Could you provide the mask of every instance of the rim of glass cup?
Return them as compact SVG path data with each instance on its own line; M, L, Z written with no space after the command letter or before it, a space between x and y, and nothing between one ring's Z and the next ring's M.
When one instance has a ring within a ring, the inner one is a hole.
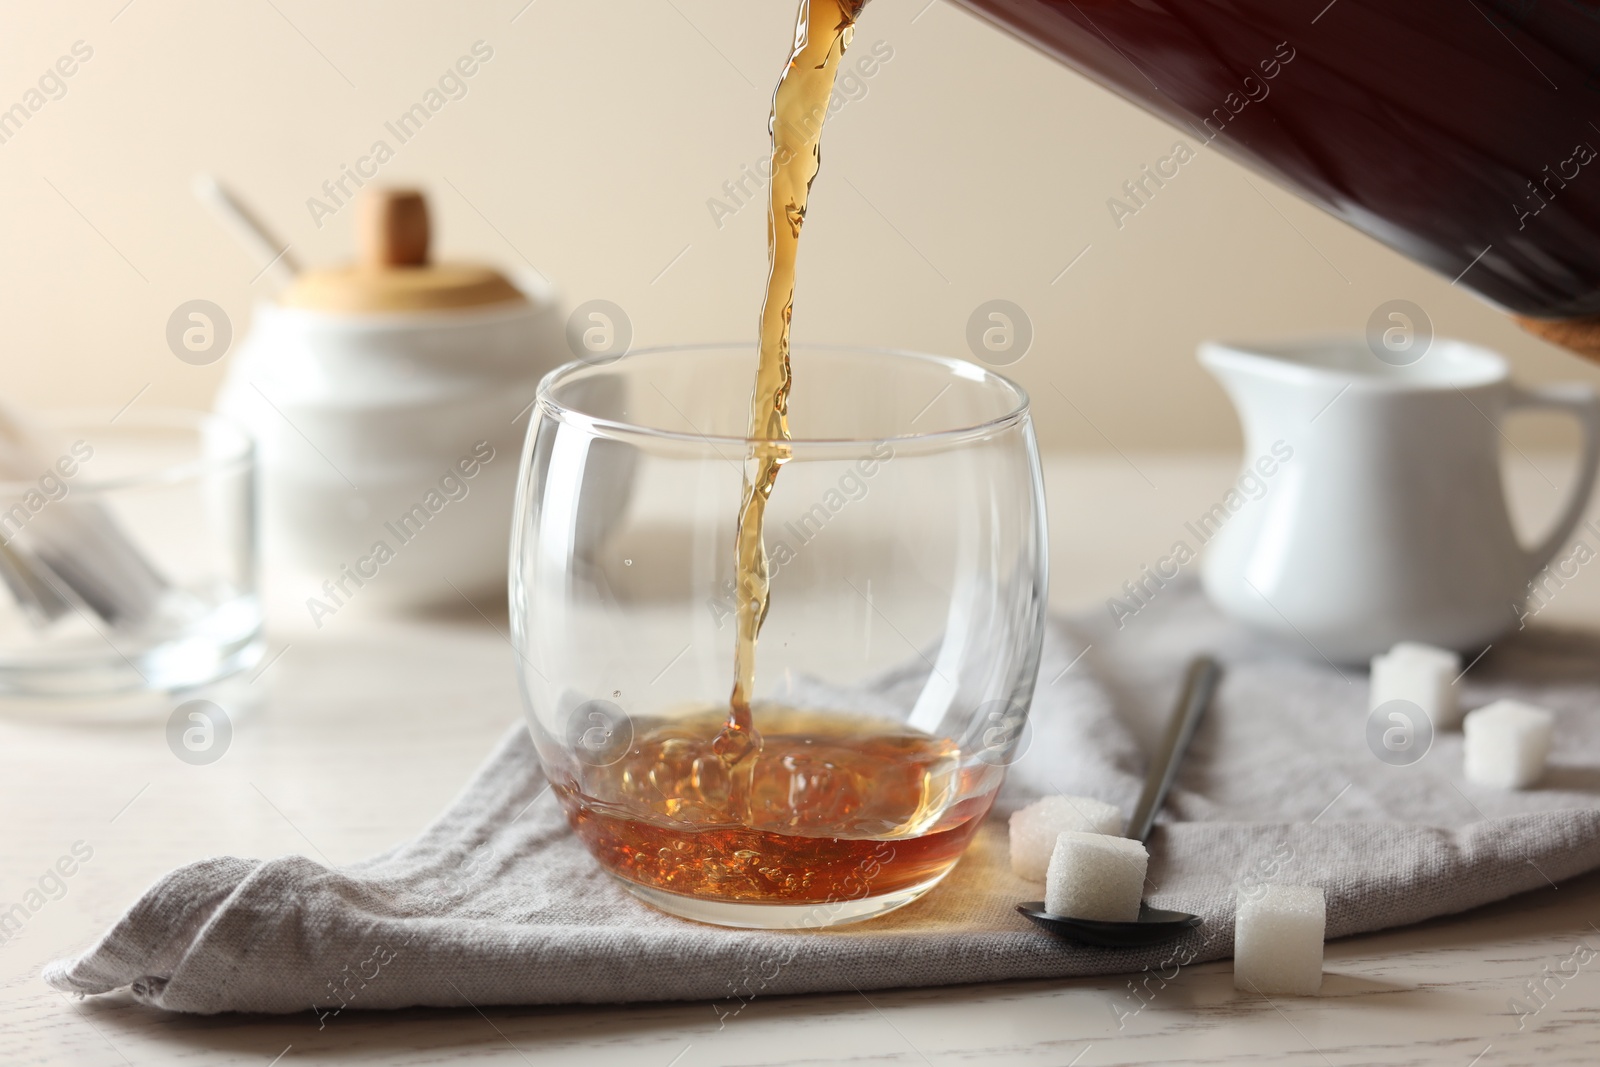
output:
M756 366L757 345L753 342L713 342L655 346L634 350L601 365L581 358L562 365L546 374L536 390L536 404L548 416L614 439L644 439L705 445L714 444L747 446L768 442L743 435L724 435L670 430L596 416L551 400L550 390L565 380L581 372L609 369L630 360L676 353L742 350L750 352L752 377ZM886 355L941 366L959 378L996 385L1010 392L1013 402L1003 414L976 424L941 430L874 437L787 438L785 445L822 450L830 446L851 448L881 440L912 443L955 444L988 435L1024 421L1030 413L1030 396L1019 383L968 360L881 346L829 343L811 343L794 346L797 351L818 350Z
M176 408L151 408L132 413L109 408L48 409L28 417L29 424L45 428L86 428L102 423L109 430L136 428L192 430L202 434L209 425L225 431L224 443L228 446L221 454L185 460L118 477L97 479L74 475L71 482L73 494L113 492L138 487L182 482L207 472L215 472L249 464L253 459L254 441L238 421L214 412ZM38 475L25 479L0 480L0 499L38 489ZM40 474L46 474L55 468L51 462Z

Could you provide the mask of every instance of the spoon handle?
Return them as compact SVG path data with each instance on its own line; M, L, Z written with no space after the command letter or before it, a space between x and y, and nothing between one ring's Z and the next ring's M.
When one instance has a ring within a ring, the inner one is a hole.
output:
M1210 656L1200 656L1191 661L1159 751L1151 764L1141 795L1128 824L1126 836L1141 842L1145 841L1176 777L1177 769L1210 702L1221 677L1221 666Z

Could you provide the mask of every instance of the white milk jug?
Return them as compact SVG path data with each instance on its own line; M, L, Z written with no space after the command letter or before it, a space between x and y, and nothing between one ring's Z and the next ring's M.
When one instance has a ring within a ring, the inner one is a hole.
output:
M1592 388L1576 383L1525 389L1511 382L1503 358L1462 342L1436 340L1419 359L1401 366L1376 356L1362 340L1245 347L1203 343L1198 359L1221 383L1239 412L1246 441L1246 468L1265 455L1282 461L1265 494L1226 519L1208 545L1202 573L1207 594L1225 614L1288 639L1333 662L1358 662L1407 639L1475 653L1517 623L1530 583L1565 544L1585 512L1600 461L1600 401ZM1501 481L1502 422L1513 409L1547 407L1574 415L1585 429L1579 475L1551 531L1532 547L1520 543L1513 529Z

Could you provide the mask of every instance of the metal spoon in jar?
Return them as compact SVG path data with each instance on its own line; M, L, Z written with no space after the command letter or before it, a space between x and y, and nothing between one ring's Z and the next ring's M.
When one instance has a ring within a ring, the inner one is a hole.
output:
M1179 765L1220 681L1221 668L1213 658L1202 656L1192 660L1163 740L1161 749L1152 762L1142 792L1128 826L1126 836L1143 843L1152 830L1157 815L1173 783ZM1201 917L1183 912L1155 909L1142 902L1137 920L1129 921L1086 920L1048 913L1042 900L1017 905L1018 911L1049 931L1068 940L1105 947L1136 947L1170 940L1202 924Z

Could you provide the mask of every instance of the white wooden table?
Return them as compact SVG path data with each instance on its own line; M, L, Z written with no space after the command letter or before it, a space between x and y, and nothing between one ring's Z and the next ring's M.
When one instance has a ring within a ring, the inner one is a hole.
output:
M0 1064L104 1065L376 1063L582 1063L590 1067L840 1063L1096 1065L1130 1063L1416 1064L1593 1064L1600 1035L1600 958L1564 980L1546 979L1545 1006L1520 1028L1508 1001L1530 1002L1524 984L1572 954L1581 939L1600 951L1600 876L1587 877L1460 916L1329 944L1322 997L1268 1001L1233 992L1229 963L1190 967L1139 1011L1125 978L1013 983L894 992L757 999L723 1027L707 1003L342 1014L321 1028L310 1011L291 1017L179 1017L143 1008L121 994L78 1002L47 989L37 976L42 962L83 948L153 879L176 865L218 852L257 856L301 852L336 863L367 856L411 835L446 804L519 709L503 621L487 622L465 604L457 616L395 623L338 616L319 631L295 627L303 608L277 611L271 666L225 697L238 729L226 757L211 766L191 767L175 759L164 742L164 713L132 722L89 724L38 718L0 717L0 905L18 898L79 841L93 854L0 950ZM1059 608L1097 604L1169 545L1184 521L1208 507L1233 479L1226 457L1052 457L1047 465L1052 514L1052 599ZM1559 461L1538 456L1511 469L1511 491L1521 515L1547 514L1569 472ZM1599 572L1581 574L1539 619L1600 627Z

